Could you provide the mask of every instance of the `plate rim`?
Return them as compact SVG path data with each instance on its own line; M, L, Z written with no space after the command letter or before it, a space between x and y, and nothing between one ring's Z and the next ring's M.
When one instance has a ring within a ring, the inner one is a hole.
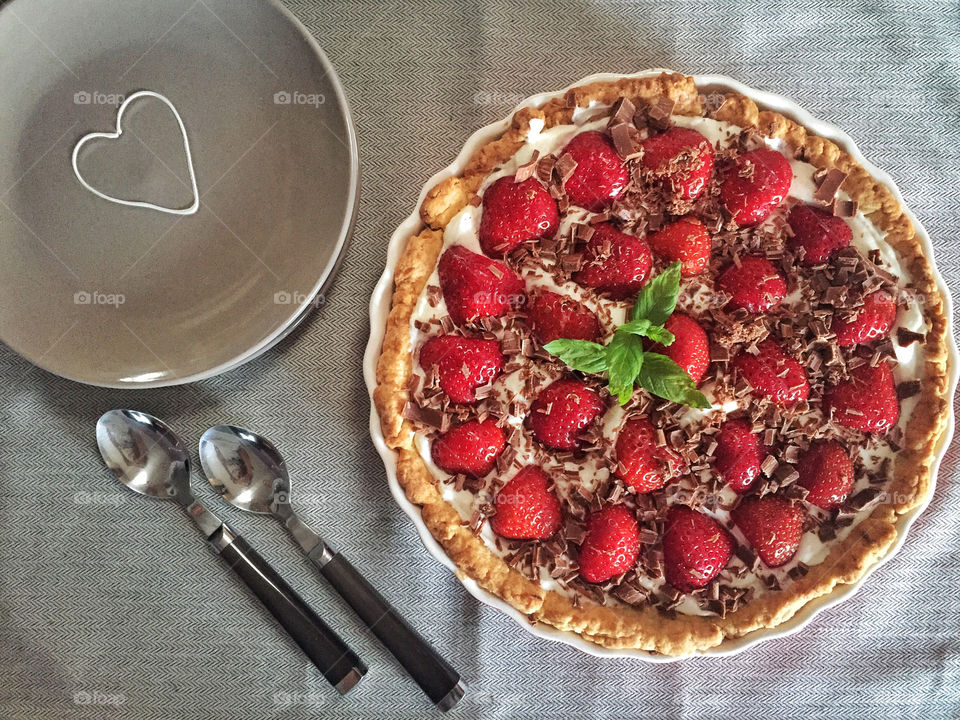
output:
M727 657L738 654L765 641L788 637L800 631L822 612L850 598L876 570L895 556L904 544L910 527L929 505L934 495L940 466L954 433L955 423L953 404L949 403L948 421L937 442L936 454L931 467L931 487L927 498L921 505L900 516L896 525L898 536L892 547L854 583L838 585L829 593L807 603L789 620L773 628L762 628L703 652L677 656L664 656L637 649L610 649L588 642L573 632L560 630L544 623L531 623L528 617L460 572L424 524L419 506L409 501L397 479L396 453L386 445L373 397L376 386L376 369L391 303L394 271L407 239L423 226L418 210L427 193L436 183L461 172L471 154L480 145L496 137L508 127L512 115L520 108L540 104L575 87L594 82L646 77L674 70L654 68L629 74L595 73L572 83L562 90L535 94L516 105L507 117L482 127L470 135L459 154L449 165L432 176L423 187L413 211L395 230L388 244L385 268L372 293L369 307L370 333L363 360L363 373L370 400L369 428L372 440L384 464L391 493L395 501L414 524L422 543L435 560L452 571L471 595L484 604L500 610L533 636L562 643L594 657L632 658L655 664L675 662L692 657ZM693 74L697 87L715 86L743 94L761 105L790 116L819 135L833 141L852 156L875 178L892 191L913 224L944 300L947 344L948 397L953 399L960 376L960 357L953 335L953 298L936 264L930 236L906 203L901 192L891 177L867 160L848 134L832 124L814 117L794 101L779 94L754 89L732 78L717 74Z
M320 63L337 99L346 128L348 152L350 157L348 197L341 229L334 246L334 252L321 272L312 289L299 305L291 306L291 312L277 327L246 350L213 367L187 375L169 377L143 382L111 382L86 378L59 371L44 361L44 356L32 358L0 335L0 343L31 365L55 376L88 386L126 390L136 390L184 385L211 378L234 369L261 356L290 334L311 314L316 298L330 286L341 265L352 237L358 212L361 183L358 140L352 111L342 83L336 70L317 40L299 18L279 0L258 0L265 6L273 10L301 36ZM0 13L5 3L0 0Z

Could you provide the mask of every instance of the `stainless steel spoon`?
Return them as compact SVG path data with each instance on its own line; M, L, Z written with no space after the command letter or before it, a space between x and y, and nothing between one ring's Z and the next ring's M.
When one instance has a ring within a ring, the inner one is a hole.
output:
M464 694L459 675L392 607L343 556L333 550L322 538L299 519L290 503L290 479L284 461L278 450L266 439L249 430L223 425L210 428L202 436L199 447L201 465L210 482L223 498L242 510L270 514L282 521L309 558L382 643L386 646L434 703L443 711L451 710Z
M175 500L194 522L212 547L245 582L289 633L331 684L342 694L354 687L366 671L366 667L347 645L241 537L194 499L190 487L190 459L179 439L167 425L148 414L131 410L111 410L99 418L96 429L97 442L103 459L119 480L134 491L151 497Z

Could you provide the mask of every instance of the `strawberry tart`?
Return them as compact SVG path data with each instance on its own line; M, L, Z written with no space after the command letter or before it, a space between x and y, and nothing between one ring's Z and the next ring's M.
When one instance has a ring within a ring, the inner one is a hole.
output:
M590 83L516 112L506 132L474 153L463 172L430 189L420 209L424 227L409 240L397 268L374 397L387 444L397 452L398 480L435 538L463 573L531 618L611 648L634 648L672 656L695 653L785 621L814 599L861 578L896 542L898 516L924 503L931 489L935 444L947 425L946 318L930 264L908 218L891 192L833 143L735 93L703 95L689 76L667 74Z

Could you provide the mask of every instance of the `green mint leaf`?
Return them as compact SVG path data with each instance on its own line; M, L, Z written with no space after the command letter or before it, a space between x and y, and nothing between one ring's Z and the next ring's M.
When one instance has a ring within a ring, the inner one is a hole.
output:
M626 404L632 396L636 379L641 372L644 356L641 340L638 336L627 333L616 333L607 348L608 374L608 383L611 394L616 395L621 405Z
M647 283L639 292L631 314L631 320L648 319L652 325L662 325L674 311L679 293L681 271L681 262L677 261Z
M664 346L669 346L675 341L675 337L673 333L667 330L663 326L651 325L643 335Z
M561 360L573 369L588 373L600 373L608 368L608 356L606 347L597 343L582 340L564 339L557 339L545 345L544 349Z
M641 319L637 320L632 320L616 328L616 332L622 332L635 335L646 336L651 327L650 321L645 319Z
M681 368L671 359L663 355L648 352L644 354L639 373L639 384L652 394L674 402L692 407L706 409L712 406L704 395L700 392L687 372Z

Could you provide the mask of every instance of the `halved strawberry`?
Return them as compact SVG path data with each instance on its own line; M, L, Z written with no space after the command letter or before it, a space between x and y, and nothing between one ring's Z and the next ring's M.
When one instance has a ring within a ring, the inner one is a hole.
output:
M875 368L868 364L860 366L851 371L849 379L826 389L824 395L824 410L829 412L833 420L842 425L870 433L884 433L897 423L900 413L899 402L892 372L886 362L881 362Z
M463 474L475 477L481 477L489 473L493 468L497 458L504 449L506 440L503 431L493 419L481 421L470 420L454 427L434 439L431 449L432 460L439 467L450 474Z
M458 326L484 317L501 315L524 302L524 283L512 270L505 265L473 252L461 245L452 245L441 256L438 266L440 284L449 315Z
M624 299L632 297L641 289L646 282L650 272L652 260L649 245L643 240L620 231L610 223L602 223L595 226L593 234L584 247L584 263L580 270L573 274L573 279L580 284L607 293L615 299Z
M729 561L735 545L733 538L717 521L684 505L672 505L666 516L663 540L664 569L666 581L682 592L687 593L706 585L720 573Z
M658 446L654 427L646 417L638 417L628 420L618 434L615 449L617 462L614 473L636 492L642 494L661 488L667 480L676 477L685 465L681 457L667 446Z
M604 405L598 394L583 382L576 380L558 380L544 389L532 403L529 420L534 437L548 447L560 450L571 450L577 447L580 433L595 421L603 413Z
M827 440L813 444L800 458L796 468L799 475L798 483L809 491L805 500L825 510L831 510L844 502L854 487L855 480L853 465L847 452L841 444L834 440Z
M457 335L434 336L424 344L420 353L420 364L424 371L436 366L441 389L455 402L465 404L472 404L476 402L476 388L492 381L503 368L504 358L497 340L465 338Z
M745 309L752 313L760 313L772 308L779 304L786 295L786 280L766 258L758 255L747 255L740 259L739 265L732 263L723 270L717 281L717 287L731 295L727 307L731 309Z
M788 238L788 245L796 254L803 248L803 258L799 261L802 265L811 266L825 262L839 250L850 245L852 238L851 228L843 219L815 206L800 204L793 208L788 217L788 222L793 232L793 236Z
M856 312L856 316L850 319L842 319L835 315L830 328L836 335L838 344L842 347L865 343L888 334L895 321L897 312L896 304L890 294L882 290L878 290L864 297L864 303Z
M767 495L763 497L752 496L744 497L731 513L731 517L764 563L771 568L779 567L790 561L795 555L800 543L803 532L804 511L800 506L783 497L776 495Z
M531 177L519 183L515 181L513 176L505 176L492 183L483 194L483 210L479 230L479 242L486 255L497 256L505 255L522 243L554 235L559 224L559 214L556 202L537 179Z
M725 421L716 437L717 446L714 455L714 463L718 472L726 483L738 493L745 493L759 476L761 471L761 465L767 454L767 450L760 441L758 434L754 432L752 423L742 419Z
M714 155L713 148L708 139L696 130L680 127L672 127L662 133L650 137L642 142L644 152L641 163L645 169L664 179L674 195L690 203L701 194L710 178L714 164Z
M617 153L613 144L607 136L597 131L586 131L574 136L559 155L568 154L577 162L576 169L563 185L571 202L593 212L599 212L609 205L624 192L629 181L629 174L625 165Z
M727 173L722 183L720 193L721 200L736 224L742 227L756 224L764 220L787 195L793 178L792 169L788 160L779 152L765 147L742 154L736 159L733 166Z
M493 503L496 511L490 520L491 530L505 538L529 540L550 538L559 528L562 521L562 513L560 504L555 494L549 488L549 478L538 466L528 466L523 468L496 493Z
M576 339L594 341L599 338L601 331L600 324L595 314L581 303L571 297L545 290L540 290L528 307L528 319L533 334L543 345L560 338Z
M623 505L609 505L587 517L586 533L580 547L579 560L579 574L585 581L593 583L603 582L626 572L632 568L636 562L640 549L639 528L634 514Z
M664 323L664 328L674 334L675 338L674 342L668 346L658 344L652 345L649 351L666 355L689 374L694 383L699 383L708 368L710 360L710 352L709 343L706 333L698 323L687 315L675 312Z
M647 235L647 241L654 254L668 262L681 261L681 272L684 277L694 276L704 270L709 262L712 243L711 238L706 228L698 218L689 216L668 224L657 231Z
M732 367L736 368L751 386L754 393L786 406L792 405L799 401L807 399L809 392L809 384L803 368L796 359L784 353L781 347L773 339L767 339L758 346L759 352L755 355L745 351L736 356L732 362Z

